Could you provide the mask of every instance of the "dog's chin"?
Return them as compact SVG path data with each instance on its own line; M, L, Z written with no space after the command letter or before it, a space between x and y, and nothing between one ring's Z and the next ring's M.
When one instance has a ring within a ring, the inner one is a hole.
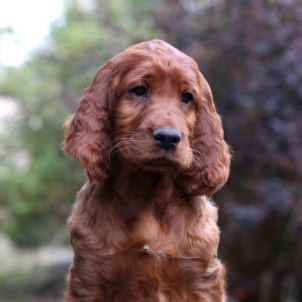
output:
M179 163L173 161L164 157L159 157L161 158L150 159L145 161L141 163L141 168L148 171L161 172L167 174L171 174L175 173L179 170L180 166Z
M174 174L189 167L191 163L191 157L186 154L181 153L176 155L175 153L162 150L156 150L156 152L138 152L135 154L130 150L124 149L120 154L122 158L123 158L129 163L142 170L160 172L167 174Z

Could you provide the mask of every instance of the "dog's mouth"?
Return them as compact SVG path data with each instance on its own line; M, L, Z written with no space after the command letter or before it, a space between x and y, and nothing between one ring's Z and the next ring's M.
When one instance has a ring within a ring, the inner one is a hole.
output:
M185 169L191 164L192 156L190 149L183 141L169 149L166 145L162 146L152 138L144 132L133 133L126 141L124 138L116 143L117 146L115 150L118 150L119 155L131 163L141 166L145 170L157 171L167 173L173 173L180 170Z

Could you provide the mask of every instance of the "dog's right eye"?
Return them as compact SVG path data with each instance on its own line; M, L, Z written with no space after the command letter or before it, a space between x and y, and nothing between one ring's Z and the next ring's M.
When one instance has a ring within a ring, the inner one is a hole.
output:
M140 97L146 97L148 92L148 90L146 86L139 86L135 87L131 89L131 93L135 96Z

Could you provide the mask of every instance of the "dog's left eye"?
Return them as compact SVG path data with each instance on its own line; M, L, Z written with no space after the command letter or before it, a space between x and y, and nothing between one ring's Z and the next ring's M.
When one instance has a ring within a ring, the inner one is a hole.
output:
M146 86L138 86L131 89L132 94L133 94L138 97L146 97L148 92L148 90Z
M193 100L194 99L192 94L188 92L184 92L182 95L182 102L186 104L188 104L192 102Z

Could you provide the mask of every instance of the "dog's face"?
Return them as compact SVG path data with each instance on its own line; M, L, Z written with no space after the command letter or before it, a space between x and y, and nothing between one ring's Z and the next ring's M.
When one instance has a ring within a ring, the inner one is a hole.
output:
M183 54L167 45L167 52L155 56L156 48L163 45L154 45L150 50L151 55L147 58L136 52L129 53L127 61L129 65L123 65L124 73L114 90L116 95L113 110L114 131L115 147L121 156L132 163L139 164L146 169L174 171L189 168L193 160L192 140L201 106L201 88L199 84L200 80L195 63ZM117 151L113 149L113 153Z
M97 73L92 83L87 89L79 104L77 112L67 124L64 150L84 163L86 167L90 180L98 181L107 177L110 172L110 162L116 157L145 169L161 171L165 173L170 173L186 192L193 195L204 194L209 195L221 187L227 179L229 168L230 158L227 146L223 139L223 132L220 119L216 112L212 97L211 91L206 81L199 71L198 67L194 60L163 41L154 40L132 46L106 63Z

